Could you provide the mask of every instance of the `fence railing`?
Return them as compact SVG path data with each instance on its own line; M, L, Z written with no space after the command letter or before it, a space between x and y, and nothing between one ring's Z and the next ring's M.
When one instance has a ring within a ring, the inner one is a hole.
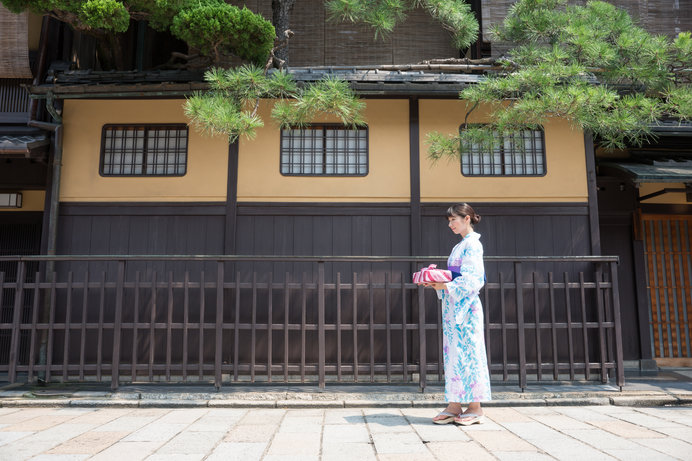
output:
M423 390L430 381L443 381L443 369L440 306L434 291L411 284L411 270L429 263L445 261L443 257L159 256L0 256L0 371L11 381L110 381L114 390L122 382L213 381L217 388L228 382L316 382L323 388L327 382L417 382ZM530 381L614 379L619 387L624 385L616 257L485 257L487 282L481 293L484 309L486 349L492 381L516 382L523 390Z

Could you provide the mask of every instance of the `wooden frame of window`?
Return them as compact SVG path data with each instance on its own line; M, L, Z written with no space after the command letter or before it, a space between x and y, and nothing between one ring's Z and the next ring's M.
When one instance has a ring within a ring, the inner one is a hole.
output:
M521 162L507 162L507 158L514 159L520 153L511 146L508 153L504 136L494 131L494 135L498 141L498 145L491 153L485 152L473 146L462 151L460 157L460 169L463 176L472 177L541 177L547 175L547 170L545 146L545 136L543 130L522 130L514 136L521 136L521 146L527 146L527 140L531 147L525 151L521 158ZM479 163L474 163L473 154L477 154ZM483 172L473 173L473 169L479 169ZM526 173L528 169L533 169L534 173ZM459 130L463 132L463 124ZM492 172L499 168L500 172ZM495 162L496 156L499 161Z
M101 176L110 177L156 177L185 176L187 169L189 133L188 126L184 124L105 124L102 129L99 172Z
M351 128L340 124L311 124L304 127L293 127L281 130L280 143L280 160L279 165L280 173L285 176L313 176L317 177L332 176L366 176L369 171L369 131L368 127ZM355 141L355 152L350 151L349 143ZM294 131L302 132L298 138L292 135ZM330 132L337 133L333 139L328 136ZM338 145L341 140L343 146Z

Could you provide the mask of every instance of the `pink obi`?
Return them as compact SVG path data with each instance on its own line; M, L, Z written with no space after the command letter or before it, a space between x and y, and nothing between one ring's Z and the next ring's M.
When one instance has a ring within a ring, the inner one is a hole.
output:
M444 283L448 282L452 280L452 275L451 271L447 270L437 269L435 264L430 264L427 268L423 268L419 271L413 274L413 283L435 282L439 282Z

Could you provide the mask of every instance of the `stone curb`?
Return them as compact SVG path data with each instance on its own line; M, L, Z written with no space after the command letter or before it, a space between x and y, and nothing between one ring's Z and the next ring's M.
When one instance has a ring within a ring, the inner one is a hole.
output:
M348 398L327 400L318 398L311 399L309 394L303 398L261 399L256 396L252 399L234 399L222 398L204 399L180 398L176 395L169 395L169 398L80 398L0 398L0 407L63 407L152 408L198 408L202 407L219 408L395 408L436 408L446 403L441 399L437 400L431 399L397 400L392 396L388 399L358 399ZM602 397L598 396L584 397L524 398L501 398L482 404L489 407L553 406L630 406L653 407L671 405L692 405L692 394L657 395L646 395Z

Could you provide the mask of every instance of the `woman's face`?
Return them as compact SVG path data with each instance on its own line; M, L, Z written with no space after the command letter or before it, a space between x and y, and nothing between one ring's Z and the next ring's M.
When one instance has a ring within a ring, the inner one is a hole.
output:
M469 216L462 217L455 215L448 218L448 224L453 233L463 236L467 235L471 231L470 218Z

